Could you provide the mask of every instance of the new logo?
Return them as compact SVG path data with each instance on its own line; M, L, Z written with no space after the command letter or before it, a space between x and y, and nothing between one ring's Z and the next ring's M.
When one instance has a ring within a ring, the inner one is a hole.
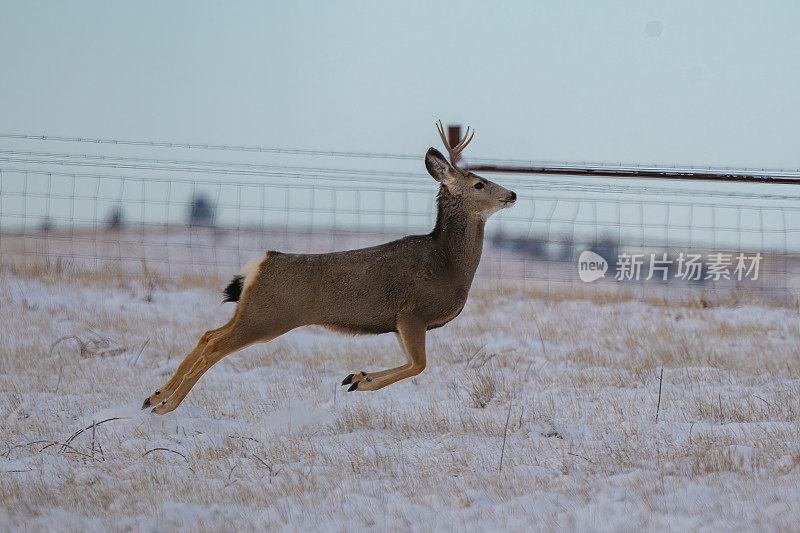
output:
M584 250L580 255L578 259L578 273L581 281L588 283L603 277L608 269L608 263L603 257L589 250Z

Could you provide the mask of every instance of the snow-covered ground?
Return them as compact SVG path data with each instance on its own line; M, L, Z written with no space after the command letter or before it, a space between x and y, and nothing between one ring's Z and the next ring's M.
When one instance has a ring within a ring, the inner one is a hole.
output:
M309 327L229 356L207 373L175 412L161 417L139 409L143 399L163 383L205 330L221 325L232 313L234 304L220 304L218 280L185 284L98 275L13 273L5 269L0 277L0 530L247 530L273 528L328 531L373 529L456 530L605 529L730 529L794 530L800 522L800 321L797 308L645 302L605 295L580 300L575 294L543 294L529 287L489 285L475 288L461 317L428 335L428 368L420 375L378 391L346 393L339 383L350 371L386 369L404 359L393 336L353 337Z

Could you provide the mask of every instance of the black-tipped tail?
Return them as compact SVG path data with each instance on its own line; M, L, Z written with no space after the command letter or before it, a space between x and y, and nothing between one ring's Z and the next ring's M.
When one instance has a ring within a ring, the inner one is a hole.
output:
M243 285L244 277L240 275L236 275L232 280L229 285L225 288L223 292L224 296L223 302L238 302L240 298L243 289Z

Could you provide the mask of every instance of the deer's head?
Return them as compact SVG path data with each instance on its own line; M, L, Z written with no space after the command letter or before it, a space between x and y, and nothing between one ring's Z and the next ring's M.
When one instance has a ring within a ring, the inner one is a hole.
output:
M468 127L464 138L454 147L450 147L440 120L437 127L441 138L449 154L449 163L439 151L432 147L427 152L425 158L426 167L431 176L441 184L448 194L455 198L466 212L481 218L485 220L494 213L515 203L516 199L516 193L464 169L458 167L457 162L460 154L469 143L474 135L474 129L471 136Z

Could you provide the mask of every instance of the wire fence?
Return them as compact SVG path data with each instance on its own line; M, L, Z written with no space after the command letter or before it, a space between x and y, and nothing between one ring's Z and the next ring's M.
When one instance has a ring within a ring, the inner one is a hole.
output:
M228 277L244 263L272 248L288 252L319 253L371 245L412 233L426 233L434 226L436 184L423 170L421 156L235 146L0 134L0 265L53 265L140 275L145 264L151 273L170 278L191 275ZM800 291L800 187L765 183L693 183L642 179L484 173L486 177L518 192L517 205L490 218L479 278L534 282L550 289L582 287L630 290L642 295L673 295L691 291L756 291L776 300L794 296ZM212 155L225 152L226 160Z

